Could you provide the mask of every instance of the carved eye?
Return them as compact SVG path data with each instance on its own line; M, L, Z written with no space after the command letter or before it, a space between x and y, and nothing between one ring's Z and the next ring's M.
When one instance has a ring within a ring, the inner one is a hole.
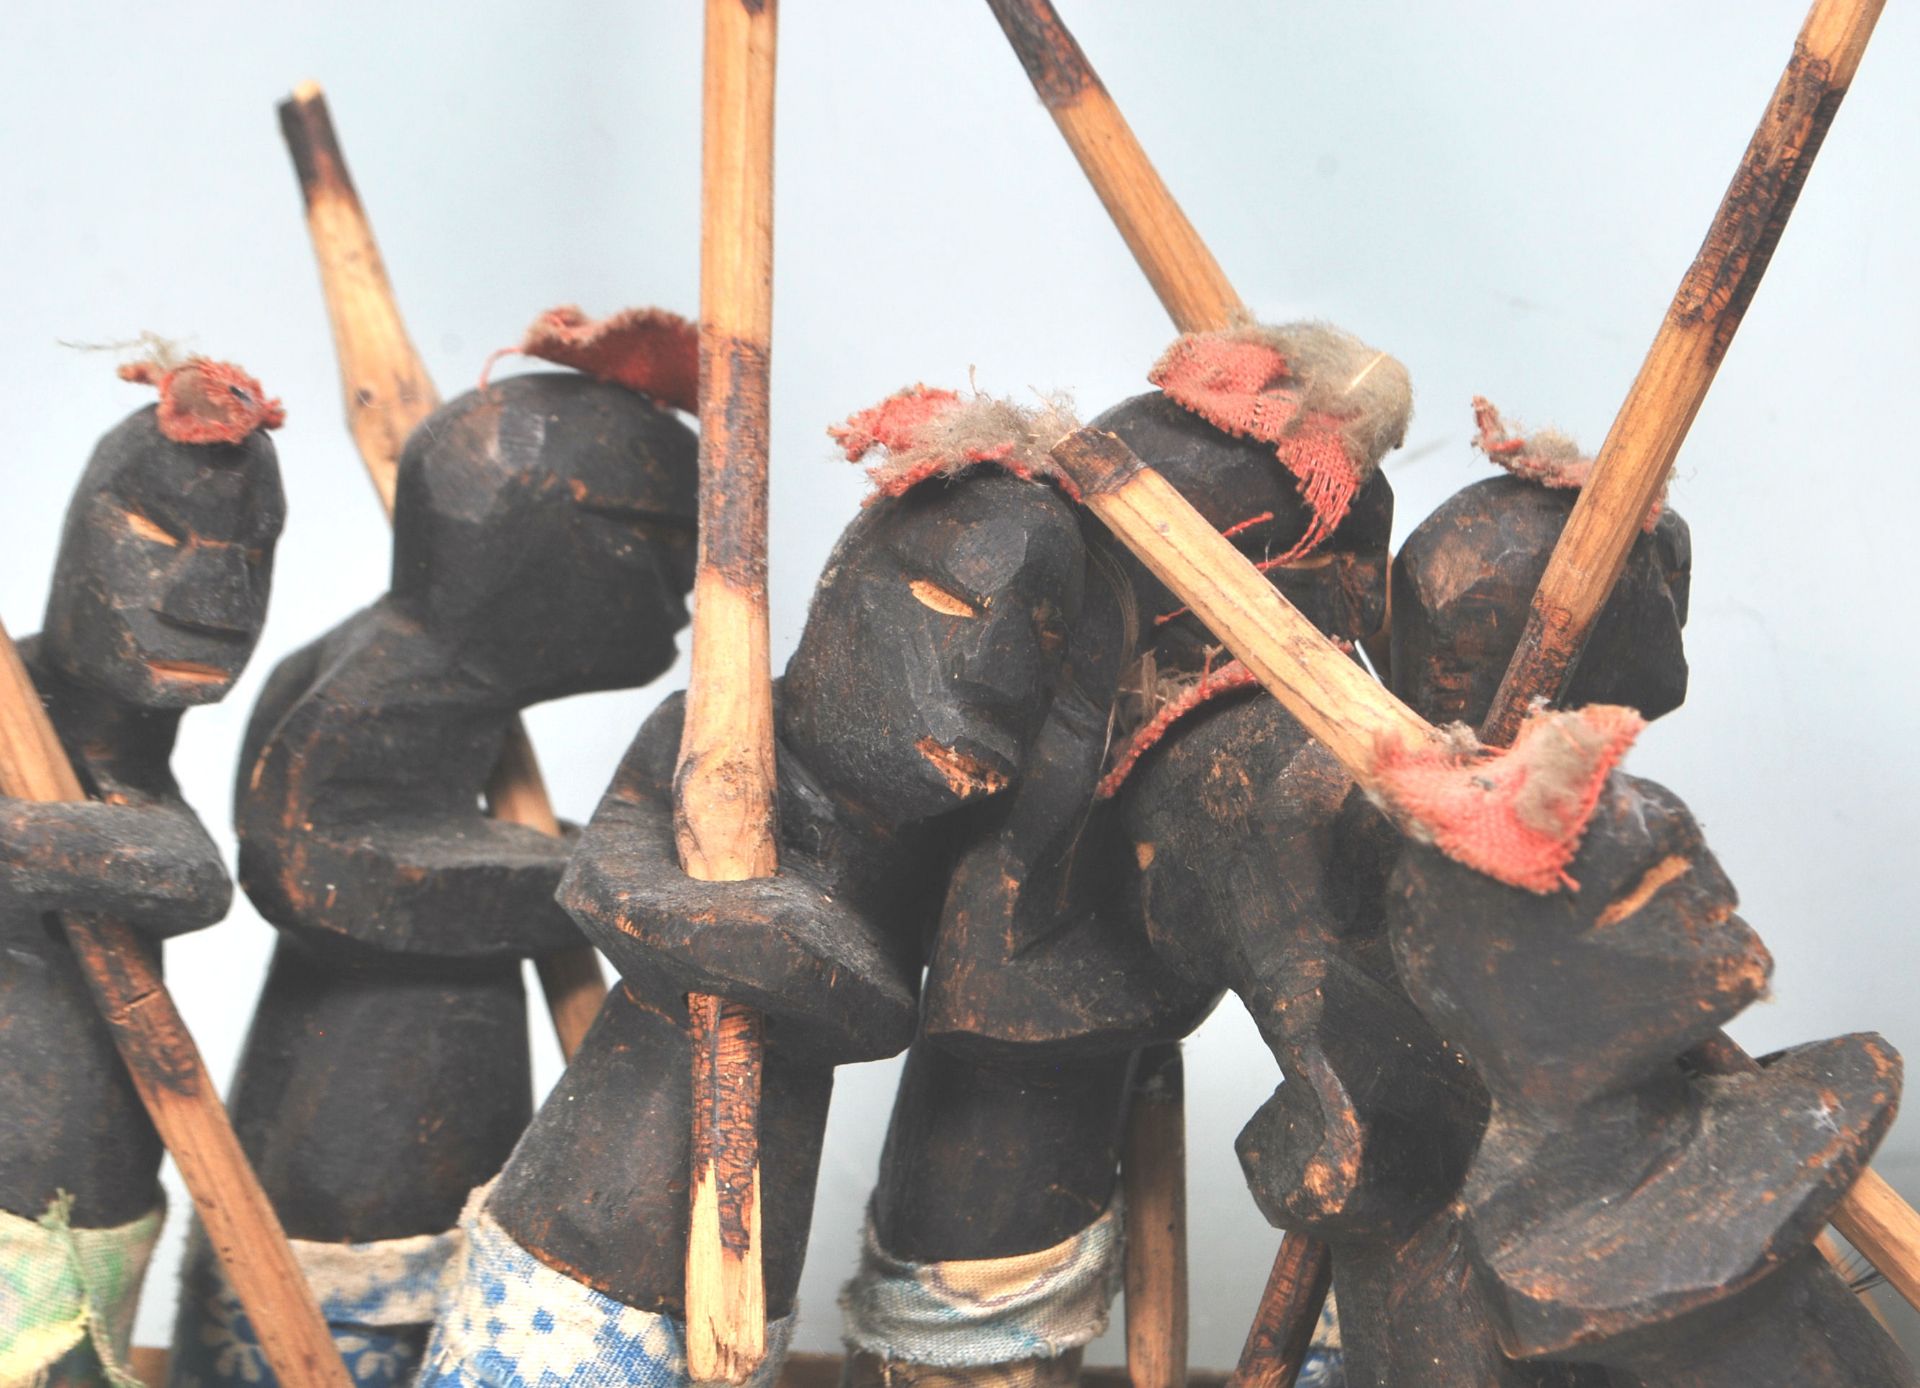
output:
M910 581L909 587L912 594L923 606L947 615L970 618L979 616L979 609L975 605L932 582L923 578Z
M139 510L129 506L123 509L123 515L130 530L141 538L170 547L177 548L181 543L181 538Z

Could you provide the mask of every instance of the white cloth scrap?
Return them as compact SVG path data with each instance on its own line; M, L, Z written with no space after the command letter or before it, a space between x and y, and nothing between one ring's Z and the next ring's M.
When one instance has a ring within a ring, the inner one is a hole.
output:
M869 1352L885 1359L953 1368L980 1367L1036 1358L1054 1358L1085 1345L1106 1331L1110 1306L1123 1278L1121 1198L1117 1190L1106 1211L1087 1228L1046 1249L998 1258L917 1263L891 1256L880 1244L870 1214L867 1218L860 1271L841 1293L845 1340L851 1350Z

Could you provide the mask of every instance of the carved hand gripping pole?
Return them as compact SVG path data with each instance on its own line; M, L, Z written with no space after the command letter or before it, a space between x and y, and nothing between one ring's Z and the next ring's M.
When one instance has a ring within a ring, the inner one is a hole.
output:
M268 1199L243 1152L205 1064L145 945L130 925L94 917L62 916L62 926L146 1110L181 1174L209 1239L279 1381L295 1388L348 1388L345 1368ZM87 799L9 634L0 626L0 795L36 801L75 801Z
M676 831L683 867L693 878L722 881L772 875L777 868L776 800L766 578L769 345L771 320L773 108L777 18L775 0L707 0L704 46L700 354L700 516L689 690L676 782ZM689 1020L694 1036L691 1213L685 1290L689 1365L695 1379L744 1382L764 1358L765 1298L761 1251L758 1127L763 1032L757 1013L712 996L689 997Z
M393 513L398 463L409 434L442 403L405 328L367 217L351 180L321 87L308 81L279 106L282 130L298 174L336 347L350 432L390 521ZM608 989L594 951L584 945L535 961L564 1058L571 1059L595 1017ZM493 816L556 837L562 833L523 723L516 718L486 790Z

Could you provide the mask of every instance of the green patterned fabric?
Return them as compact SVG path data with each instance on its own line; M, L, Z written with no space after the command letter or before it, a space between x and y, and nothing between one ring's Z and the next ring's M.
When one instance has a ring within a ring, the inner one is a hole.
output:
M57 1362L85 1341L100 1363L100 1382L119 1388L139 1388L124 1364L141 1285L164 1219L164 1204L131 1224L105 1229L77 1228L70 1223L71 1197L62 1192L37 1221L0 1211L0 1385L38 1385Z

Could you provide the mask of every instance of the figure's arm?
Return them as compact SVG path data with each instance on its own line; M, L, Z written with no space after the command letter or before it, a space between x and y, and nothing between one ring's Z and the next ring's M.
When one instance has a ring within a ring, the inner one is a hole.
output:
M839 1063L891 1055L909 1043L916 1018L912 966L887 940L884 923L869 920L788 837L776 876L736 882L703 882L680 870L669 788L683 705L671 700L644 725L586 830L561 885L560 899L592 941L604 951L635 990L644 994L703 992L745 1003L777 1019L785 1034Z
M578 932L552 899L571 844L524 827L486 818L475 801L449 801L438 785L412 786L391 769L416 762L419 750L395 743L414 734L404 720L360 718L311 693L322 655L312 646L285 661L272 675L249 725L235 793L241 883L262 915L276 925L320 940L348 938L378 949L451 957L537 955L579 944ZM443 778L447 784L472 783L497 754L496 740L477 736L470 745L449 740Z
M225 918L233 889L218 848L193 812L176 799L122 795L121 803L0 801L0 897L11 910L37 913L68 910L111 916L162 939L204 927Z
M579 944L578 932L553 899L569 850L568 842L528 828L487 819L475 810L470 816L418 813L347 815L284 832L278 824L261 828L242 819L240 878L254 904L273 924L323 937L346 937L381 950L449 957L540 955Z

